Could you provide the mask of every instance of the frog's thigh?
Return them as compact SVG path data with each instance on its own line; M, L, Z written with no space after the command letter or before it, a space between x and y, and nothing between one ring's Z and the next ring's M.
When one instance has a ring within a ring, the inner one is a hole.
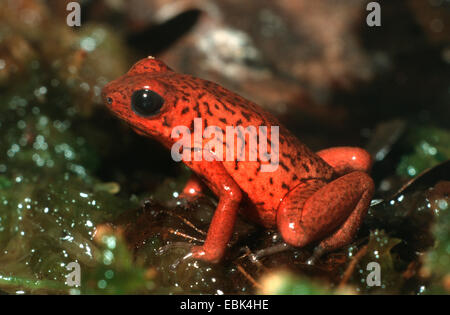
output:
M312 187L299 185L285 197L280 205L277 215L277 221L278 227L285 241L293 246L303 246L309 243L323 239L328 236L321 244L328 251L343 246L351 241L368 209L374 189L373 180L364 172L352 172L318 188L311 194ZM306 201L298 202L306 197Z
M372 159L369 153L362 148L354 147L333 147L331 148L325 149L316 153L324 160L334 168L336 174L340 176L356 171L369 172L372 165Z

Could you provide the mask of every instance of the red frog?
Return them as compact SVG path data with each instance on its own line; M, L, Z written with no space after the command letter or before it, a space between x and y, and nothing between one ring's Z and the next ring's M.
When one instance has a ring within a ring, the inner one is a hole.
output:
M176 126L185 126L193 131L195 118L200 118L204 126L216 126L223 130L228 126L266 126L269 139L272 126L279 126L278 166L271 171L262 171L262 165L269 162L259 159L255 161L232 159L186 160L182 161L194 172L184 190L184 194L196 194L200 192L203 183L217 196L219 200L203 246L192 246L190 257L216 263L222 258L233 231L237 214L240 208L244 215L268 228L277 227L286 243L298 247L313 243L317 244L313 257L317 257L324 253L341 247L351 242L367 212L374 190L374 182L368 174L372 163L370 155L364 149L353 147L334 147L314 153L278 122L276 118L252 102L212 82L188 75L176 73L161 61L150 56L138 62L123 76L111 82L104 87L102 95L105 103L114 114L128 123L137 133L156 139L170 150L177 141L172 132ZM243 140L246 151L250 141ZM206 140L202 140L200 146L206 145ZM208 150L213 156L214 151Z

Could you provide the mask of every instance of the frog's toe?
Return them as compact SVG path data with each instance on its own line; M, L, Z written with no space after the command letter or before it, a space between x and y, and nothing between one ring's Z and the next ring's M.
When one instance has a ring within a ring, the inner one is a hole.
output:
M166 254L170 251L174 249L185 249L186 251L190 249L192 246L192 244L191 243L183 242L174 242L166 245L162 246L158 249L158 255L162 255Z
M205 259L206 255L206 253L202 246L192 246L190 255L191 253L192 258L197 259Z
M256 252L256 253L251 255L250 258L252 262L256 262L260 260L262 258L271 255L277 254L283 252L292 248L289 244L285 243L281 243L281 244L274 245L267 248L261 249Z
M198 193L190 194L192 193L187 193L183 191L183 192L179 194L178 199L180 202L185 203L191 203L200 198L200 197L204 195L202 193Z
M311 257L310 257L306 260L306 264L309 265L315 265L319 258L323 256L323 255L326 251L322 246L318 245L319 246L316 246Z
M309 265L313 266L314 265L316 264L317 260L317 258L312 256L306 260L306 264Z
M202 260L211 263L215 263L219 262L223 255L223 251L217 248L206 250L204 246L193 246L191 249L192 258Z

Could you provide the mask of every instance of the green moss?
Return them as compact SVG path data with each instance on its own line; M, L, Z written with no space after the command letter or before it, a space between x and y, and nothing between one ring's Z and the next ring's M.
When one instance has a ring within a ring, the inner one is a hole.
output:
M315 295L332 294L336 291L330 288L329 288L327 284L312 280L306 277L301 277L286 271L275 271L264 276L262 280L262 285L259 291L260 294L283 295Z
M446 160L450 159L450 131L434 127L420 127L409 132L405 144L411 153L403 155L397 169L397 173L402 176L413 177L426 169L436 165Z
M88 140L78 135L73 125L76 120L76 108L71 106L62 86L55 88L50 83L54 80L37 66L28 73L29 82L25 84L13 84L8 92L0 96L0 196L0 289L9 292L14 292L19 288L27 293L36 291L43 292L63 291L68 293L69 287L62 285L68 272L65 267L71 261L79 262L83 266L91 266L95 264L95 256L102 252L92 240L96 225L112 220L117 214L136 205L126 199L120 199L101 189L95 189L102 184L92 175L99 163L99 157Z
M352 278L352 283L356 286L356 290L361 293L379 293L383 294L399 292L404 282L401 271L398 267L399 260L397 256L393 255L391 251L393 247L400 243L400 239L388 236L383 230L376 230L371 231L365 255L359 260L355 268ZM379 265L380 275L380 281L379 285L371 285L367 283L369 276L374 269L368 267L370 263L376 263Z
M433 200L435 209L436 217L432 230L435 240L434 246L427 252L424 258L424 267L426 273L430 273L430 280L425 290L425 293L430 294L449 294L450 268L450 220L449 191L447 191L447 195L435 200Z
M83 279L79 293L84 294L133 294L150 292L155 288L155 284L151 276L146 276L146 270L138 265L134 264L132 256L126 244L120 234L109 233L101 236L99 242L99 254L96 260L96 265L92 268L87 268L83 269Z

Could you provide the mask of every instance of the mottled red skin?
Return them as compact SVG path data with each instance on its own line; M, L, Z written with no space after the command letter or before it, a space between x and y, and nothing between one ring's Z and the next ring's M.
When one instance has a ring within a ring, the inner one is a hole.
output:
M368 153L362 149L349 147L333 148L314 153L278 122L276 118L250 101L212 82L174 72L161 61L149 57L140 61L125 75L108 84L103 91L105 102L110 109L140 134L154 138L170 149L176 140L171 137L172 127L183 125L192 129L194 118L200 117L206 126L216 125L225 131L226 126L268 126L280 126L279 167L273 172L261 172L261 161L190 161L184 162L220 199L211 223L204 245L193 247L191 256L212 262L220 261L232 234L239 205L244 203L241 208L244 215L266 227L278 227L285 241L293 246L303 246L310 243L320 241L317 253L333 250L350 243L367 211L374 190L373 181L367 174L371 166L371 159ZM144 88L150 89L162 96L165 102L159 113L151 117L143 118L133 112L130 100L133 92ZM188 183L184 194L198 193L202 188L195 176Z

